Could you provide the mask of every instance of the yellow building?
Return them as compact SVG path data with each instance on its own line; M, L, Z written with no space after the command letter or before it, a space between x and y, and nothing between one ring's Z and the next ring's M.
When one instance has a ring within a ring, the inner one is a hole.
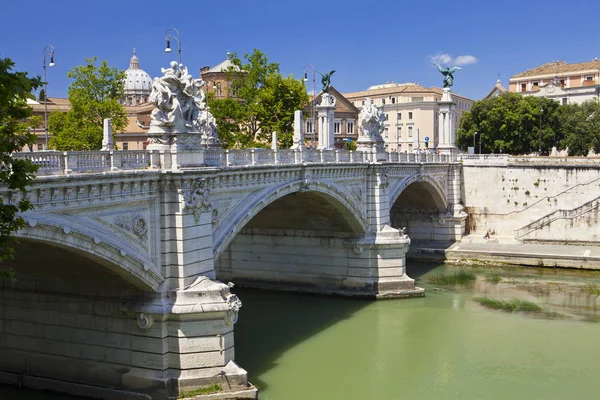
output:
M600 60L595 59L591 61L571 64L561 61L550 62L512 76L509 81L509 92L520 93L524 95L530 95L555 99L562 104L580 104L589 100L598 101L600 93Z
M368 90L359 92L345 93L344 97L350 101L360 110L366 98L371 98L378 106L382 107L386 117L383 137L386 143L386 148L390 151L406 151L411 152L418 149L437 148L439 141L438 117L439 107L438 103L442 97L443 89L435 87L426 88L416 83L388 83L381 85L371 86ZM463 96L452 93L452 97L456 105L456 117L455 126L458 127L462 113L470 110L474 101Z

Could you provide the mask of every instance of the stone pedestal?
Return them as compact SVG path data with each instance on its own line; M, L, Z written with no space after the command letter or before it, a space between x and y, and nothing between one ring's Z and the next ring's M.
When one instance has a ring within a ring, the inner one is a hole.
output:
M205 159L204 154L206 146L202 145L202 133L192 131L184 133L171 133L168 128L151 127L148 134L149 145L147 146L147 150L152 151L157 150L160 155L160 168L167 169L196 168L205 166Z
M447 87L443 89L442 100L438 102L439 108L438 124L439 130L439 138L438 147L437 147L441 154L445 154L450 156L450 160L454 160L457 153L457 149L455 145L456 137L455 112L456 105L452 100L450 88Z
M115 149L112 134L111 118L105 118L103 121L103 138L101 151L112 151Z
M318 132L319 136L318 141L318 149L334 149L334 114L336 102L335 97L327 93L323 93L320 104L316 106L318 113Z

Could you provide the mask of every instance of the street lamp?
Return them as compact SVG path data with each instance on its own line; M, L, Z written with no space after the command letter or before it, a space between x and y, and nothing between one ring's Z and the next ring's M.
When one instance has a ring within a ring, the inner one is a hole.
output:
M316 71L315 67L311 64L306 64L304 68L304 76L303 83L306 83L308 80L308 75L309 71L312 75L313 93L313 101L311 101L311 105L312 135L312 141L311 145L315 146L314 145L316 138L316 128L315 105L316 87L315 81Z
M171 49L170 44L171 40L174 39L178 42L178 46L179 64L181 64L181 47L180 34L178 30L174 28L168 28L165 32L165 39L167 43L165 50L165 53L171 53ZM176 36L172 36L174 35L169 31L171 31L175 32Z
M473 137L473 151L475 155L476 149L476 137L478 134L479 133L475 131Z
M49 67L55 67L54 58L54 45L49 44L44 47L43 65L44 81L44 116L45 138L45 150L47 150L49 142L48 137L49 132L48 128L47 117L47 93L46 70L46 61L49 55L50 61L48 64Z
M542 144L541 146L542 140L542 118L544 110L542 107L540 110L540 126L539 131L538 150L538 155L541 156L542 148Z

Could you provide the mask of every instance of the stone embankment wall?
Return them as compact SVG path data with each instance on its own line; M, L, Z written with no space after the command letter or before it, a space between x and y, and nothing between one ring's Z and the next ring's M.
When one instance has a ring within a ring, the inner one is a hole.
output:
M511 159L502 165L490 163L467 163L463 166L464 180L464 191L463 196L469 216L468 228L471 235L484 235L488 230L492 236L515 238L522 241L532 240L552 242L600 242L599 210L600 190L600 159L593 163L588 160L584 163L572 158L556 160L542 158L537 162L533 159Z

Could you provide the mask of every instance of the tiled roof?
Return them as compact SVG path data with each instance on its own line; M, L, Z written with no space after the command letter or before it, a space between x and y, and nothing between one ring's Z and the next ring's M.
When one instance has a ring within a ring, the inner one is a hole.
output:
M600 70L600 60L596 60L585 62L569 64L564 61L560 61L550 62L512 76L511 79L524 77L528 77L541 75L560 74L596 69Z
M441 88L433 87L427 88L417 84L399 84L392 87L380 88L357 92L345 93L344 96L351 100L354 98L360 98L372 96L376 96L398 94L429 94L442 95L443 91ZM472 101L472 100L454 93L451 95L467 100Z

